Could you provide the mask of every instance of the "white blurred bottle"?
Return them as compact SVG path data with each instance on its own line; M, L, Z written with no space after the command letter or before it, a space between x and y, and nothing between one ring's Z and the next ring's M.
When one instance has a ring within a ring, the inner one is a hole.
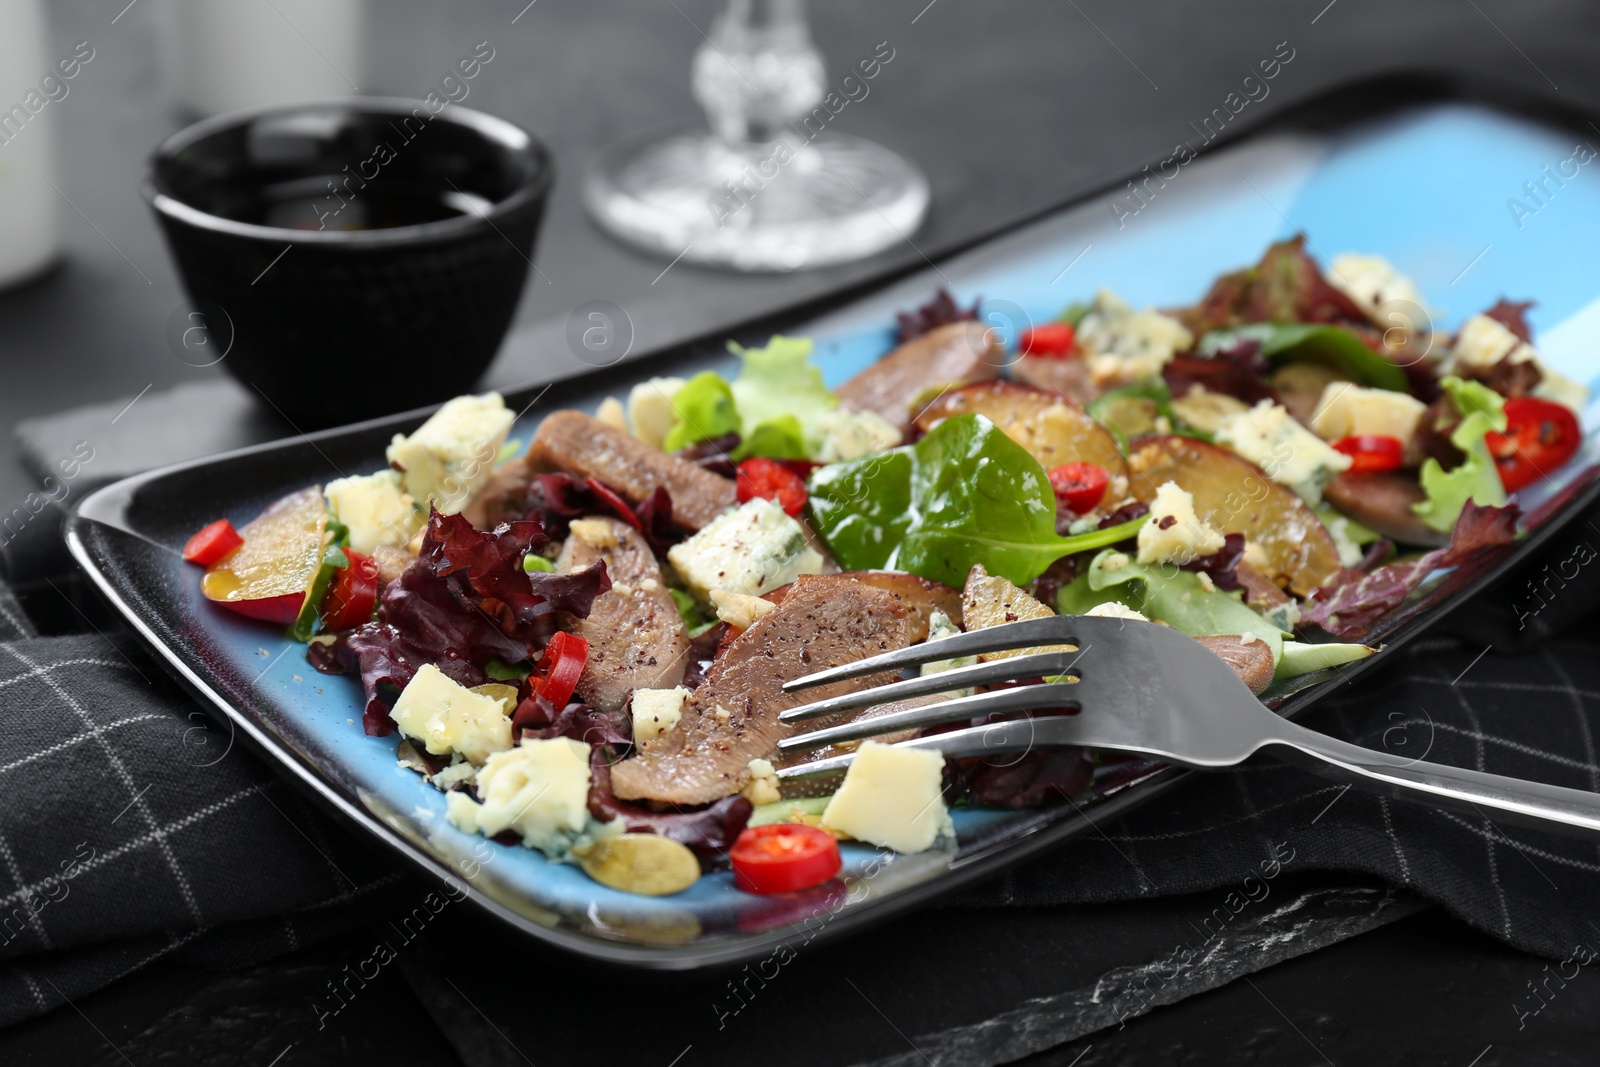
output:
M0 0L0 287L8 287L39 274L53 263L60 253L58 195L50 183L55 179L54 120L62 104L49 99L40 83L49 76L53 85L61 85L46 47L42 0Z
M365 78L366 3L362 0L165 0L158 12L163 71L170 94L183 109L202 117L257 105L354 95Z

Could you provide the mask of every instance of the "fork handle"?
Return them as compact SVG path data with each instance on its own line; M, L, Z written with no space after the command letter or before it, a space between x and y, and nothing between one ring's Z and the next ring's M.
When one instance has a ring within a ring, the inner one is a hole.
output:
M1600 837L1600 793L1539 783L1441 764L1405 759L1340 740L1282 719L1274 735L1260 750L1329 778L1342 781L1354 787L1478 815L1569 836Z

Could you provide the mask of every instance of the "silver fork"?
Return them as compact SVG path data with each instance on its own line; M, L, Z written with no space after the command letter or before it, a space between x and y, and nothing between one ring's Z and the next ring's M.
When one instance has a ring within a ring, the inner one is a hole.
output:
M789 752L868 738L882 733L1023 712L1075 710L1078 714L1009 719L899 742L900 746L936 750L953 759L1023 752L1037 746L1071 745L1130 753L1196 769L1227 769L1260 751L1359 788L1569 835L1600 836L1600 794L1394 756L1323 735L1278 716L1259 701L1224 662L1193 639L1158 624L1105 617L1061 616L1007 624L939 639L814 673L785 683L786 692L954 657L1066 644L1078 650L1040 652L979 663L812 703L781 712L780 721L793 724L912 697L1045 677L1051 681L990 691L784 737L778 747ZM845 769L854 757L852 753L780 769L779 778L805 777Z

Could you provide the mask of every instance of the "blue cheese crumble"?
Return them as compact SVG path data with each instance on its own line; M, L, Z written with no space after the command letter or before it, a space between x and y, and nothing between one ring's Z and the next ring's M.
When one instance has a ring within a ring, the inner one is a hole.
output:
M393 467L400 472L404 489L424 508L430 501L442 514L458 513L489 479L515 416L505 406L500 394L493 392L478 396L461 396L448 401L412 435L395 435L385 454Z
M457 829L490 837L509 829L521 835L523 846L541 851L553 859L565 859L574 847L623 833L623 819L601 824L590 817L587 802L590 785L589 746L574 739L559 737L547 739L526 739L518 747L494 754L476 774L476 786L481 802L460 791L447 794L447 818Z
M794 581L799 575L820 573L824 564L821 555L807 540L804 529L775 502L758 497L722 514L690 538L670 549L667 558L687 589L702 603L710 604L713 589L757 597Z
M1256 465L1272 480L1291 488L1310 504L1320 503L1323 488L1352 463L1351 458L1337 451L1294 419L1283 406L1263 399L1249 410L1225 421L1215 433L1215 440Z
M1170 480L1160 485L1151 503L1148 517L1137 533L1137 562L1141 564L1186 564L1198 557L1213 554L1225 546L1224 535L1208 525L1196 514L1193 495ZM1112 569L1108 557L1105 569Z

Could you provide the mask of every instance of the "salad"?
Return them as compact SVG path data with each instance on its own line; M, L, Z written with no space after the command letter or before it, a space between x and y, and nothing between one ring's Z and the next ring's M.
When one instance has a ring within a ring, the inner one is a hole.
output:
M515 419L497 394L456 398L387 449L388 468L291 493L239 529L220 519L193 535L184 557L205 567L200 589L216 605L290 628L317 670L360 678L366 734L394 738L397 760L443 792L452 825L580 866L602 884L640 894L675 894L717 869L749 893L789 892L827 883L840 871L840 839L916 853L952 836L951 806L1031 807L1083 794L1122 757L1073 749L1038 750L1002 766L893 746L905 733L862 743L843 778L778 780L778 769L838 752L779 753L783 709L887 681L872 677L786 695L784 680L918 642L1053 612L1157 621L1199 640L1268 700L1302 676L1369 656L1382 627L1430 575L1519 536L1518 496L1579 452L1585 389L1540 361L1521 303L1502 301L1447 333L1397 323L1427 321L1416 285L1379 256L1339 256L1324 273L1297 238L1271 246L1258 264L1219 277L1193 306L1140 310L1106 290L1006 344L946 294L899 317L897 346L864 372L830 390L800 337L740 348L738 374L648 379L595 412L553 411L526 443L507 439Z

